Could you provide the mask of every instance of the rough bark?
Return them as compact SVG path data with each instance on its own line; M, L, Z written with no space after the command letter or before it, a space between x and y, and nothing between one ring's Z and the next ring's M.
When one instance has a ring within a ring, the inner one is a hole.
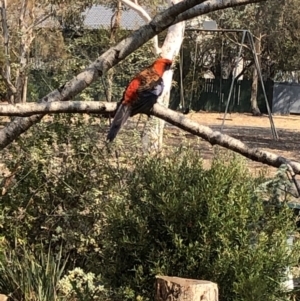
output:
M300 174L300 163L278 155L256 148L251 148L241 141L224 134L222 134L218 131L214 131L208 127L191 120L183 114L174 111L157 104L155 104L152 110L151 114L177 127L194 135L202 138L207 141L212 145L219 145L242 155L254 161L278 168L283 164L288 164L295 174ZM83 102L70 101L66 102L34 103L11 105L0 105L0 116L26 116L32 114L39 114L32 117L44 116L40 114L51 113L90 113L101 114L107 116L115 111L117 107L117 103L97 102ZM0 149L3 149L7 145L0 143Z
M197 301L201 300L210 301L218 301L218 287L216 283L208 281L202 280L189 279L176 277L162 276L156 276L155 291L155 301Z
M266 0L211 0L199 5L199 0L187 0L171 7L165 11L155 16L149 24L143 26L118 44L110 49L102 55L82 72L72 79L59 89L52 92L40 100L40 102L62 101L69 100L87 87L96 80L100 76L141 46L156 35L172 25L184 20L209 12L229 7L265 1ZM0 131L0 144L2 148L9 144L27 130L34 124L40 121L43 117L43 115L30 116L32 117L17 118ZM197 6L193 8L196 4Z

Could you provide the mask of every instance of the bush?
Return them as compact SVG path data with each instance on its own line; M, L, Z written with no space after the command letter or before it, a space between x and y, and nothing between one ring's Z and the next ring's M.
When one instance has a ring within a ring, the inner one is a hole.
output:
M284 180L282 171L275 179L267 181L263 176L256 178L249 173L243 160L229 153L217 155L209 169L203 167L200 154L193 150L168 150L168 155L142 155L137 152L138 146L131 141L125 145L119 144L108 147L102 143L104 124L95 119L74 115L51 117L49 122L39 124L3 152L3 162L11 174L0 179L1 187L0 219L1 235L13 250L15 243L41 249L47 254L49 247L53 255L59 252L62 245L62 260L67 260L63 274L71 276L68 272L80 267L85 275L93 275L94 279L99 279L106 289L100 298L132 300L151 300L153 292L154 275L161 274L209 280L219 283L220 300L279 300L283 291L280 284L285 277L286 267L292 263L295 253L287 251L286 236L296 228L292 211L287 207L285 195L278 193ZM71 296L79 300L80 296L72 291ZM94 290L88 293L94 298Z
M109 202L105 209L108 220L107 236L104 242L104 261L106 265L103 273L111 286L130 289L147 300L152 299L154 276L158 274L208 280L218 283L221 300L274 300L282 295L282 288L280 284L285 278L286 267L291 263L291 254L287 252L286 239L289 232L295 229L293 213L283 202L281 207L265 206L259 195L262 189L259 185L263 183L263 179L251 176L242 160L232 155L221 156L214 159L211 169L204 169L199 155L194 152L172 154L167 158L138 158L134 165L135 169L127 180L128 187L122 199Z
M105 148L102 153L97 144L97 137L102 125L96 124L92 117L86 125L84 116L56 116L48 122L34 127L25 137L9 147L3 154L4 162L13 176L3 179L2 196L0 206L1 217L0 224L4 237L12 249L15 245L15 241L22 244L37 246L41 241L46 249L51 243L51 248L58 251L63 245L63 257L69 257L69 264L72 268L75 261L78 265L89 262L89 253L98 257L101 249L101 242L98 238L101 232L102 223L106 221L102 211L102 202L106 200L106 195L115 189L113 183L109 178L115 176L114 170L107 163L105 156ZM91 257L91 262L95 261Z
M107 299L108 292L105 290L104 286L100 284L102 279L98 279L93 273L86 273L80 268L76 268L73 270L69 271L67 275L66 275L59 281L58 286L59 290L66 300L78 300L82 301L93 300L102 300Z

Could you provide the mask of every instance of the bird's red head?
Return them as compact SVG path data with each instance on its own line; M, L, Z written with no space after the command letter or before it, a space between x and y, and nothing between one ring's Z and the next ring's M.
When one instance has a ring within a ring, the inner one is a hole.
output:
M152 65L156 72L161 76L162 76L165 71L170 69L171 65L172 65L172 61L168 59L164 58L160 58L156 60Z

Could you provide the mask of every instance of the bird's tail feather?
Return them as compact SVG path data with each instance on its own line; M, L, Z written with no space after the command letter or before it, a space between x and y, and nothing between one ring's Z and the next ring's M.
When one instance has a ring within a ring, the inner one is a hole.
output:
M118 109L115 115L108 134L107 136L107 140L111 141L109 142L113 141L117 134L121 128L125 123L131 114L131 108L130 106L121 104Z

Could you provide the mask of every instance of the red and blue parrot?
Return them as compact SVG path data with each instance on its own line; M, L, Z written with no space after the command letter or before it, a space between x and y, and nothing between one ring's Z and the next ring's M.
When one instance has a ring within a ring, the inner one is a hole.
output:
M162 93L164 88L164 85L162 77L165 71L170 69L172 62L171 60L163 58L159 58L151 65L136 75L135 76L128 85L125 90L119 106L112 122L107 138L108 141L113 141L117 134L128 118L139 113L149 114L149 111Z

